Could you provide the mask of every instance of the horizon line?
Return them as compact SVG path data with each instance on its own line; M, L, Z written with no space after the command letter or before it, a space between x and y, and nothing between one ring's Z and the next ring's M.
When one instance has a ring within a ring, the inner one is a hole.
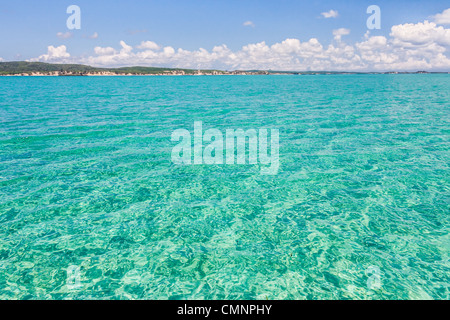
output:
M55 63L21 60L16 60L12 61L0 61L0 65L14 63L23 63L54 66L75 66L88 67L94 69L113 70L117 70L127 68L141 68L158 69L170 71L184 70L201 72L204 71L222 72L226 73L239 72L258 73L264 72L269 73L285 73L300 74L317 73L324 74L328 73L337 74L396 74L394 73L403 74L437 73L444 74L450 74L450 71L430 71L426 70L404 71L395 70L377 71L348 71L326 70L284 70L262 69L243 69L227 70L215 68L202 68L170 67L151 66L135 65L111 67L105 66L99 67L85 64L73 63ZM36 70L34 71L24 71L21 73L34 72L43 72Z

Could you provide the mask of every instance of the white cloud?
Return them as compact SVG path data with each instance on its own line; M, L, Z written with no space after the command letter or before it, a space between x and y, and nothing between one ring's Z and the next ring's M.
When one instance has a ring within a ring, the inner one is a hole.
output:
M4 59L0 57L0 62L4 62L5 60Z
M334 10L331 10L327 12L322 12L321 15L325 18L337 18L339 15L338 11Z
M350 34L350 30L345 28L341 28L339 29L333 30L334 39L337 41L341 41L342 36L344 36Z
M67 39L72 37L74 35L70 32L62 33L63 32L59 32L56 34L58 38L63 39Z
M443 11L443 12L438 14L434 16L435 21L437 24L448 25L450 24L450 8Z
M98 55L102 56L107 55L112 55L116 53L116 50L114 48L110 47L104 47L106 48L99 47L95 47L94 50L94 52Z
M98 34L97 32L94 32L94 34L88 37L91 39L97 39L99 35Z
M120 41L120 45L122 46L121 54L126 54L131 52L133 48L132 47L132 46L127 45L124 41Z
M362 50L381 50L386 48L387 46L387 38L383 36L374 36L372 37L368 37L366 41L359 43L356 44L357 48L361 49Z
M159 48L161 47L154 42L152 41L142 41L140 45L136 47L139 49L157 50L161 49Z
M40 56L38 58L34 59L30 59L30 61L52 62L65 62L70 56L65 45L62 45L58 47L50 46L48 48L48 53Z
M427 21L422 22L424 23L411 24L411 23L393 26L391 30L390 36L394 38L397 44L405 46L417 46L424 45L432 43L436 43L442 45L450 45L450 29L446 29L441 26L438 27L435 23Z
M169 57L175 54L175 49L171 47L164 47L163 51L164 55L165 55ZM202 50L201 48L200 50Z
M243 26L254 27L255 27L255 24L251 21L247 21L243 23Z

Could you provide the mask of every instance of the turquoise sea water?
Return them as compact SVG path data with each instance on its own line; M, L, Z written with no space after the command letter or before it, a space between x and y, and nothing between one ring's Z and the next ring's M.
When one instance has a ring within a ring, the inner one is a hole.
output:
M0 84L0 299L449 299L449 194L450 75L329 75L322 76L117 77L2 77ZM176 166L171 161L171 133L178 128L193 130L194 121L202 121L204 128L280 129L280 170L275 176L261 175L259 165L218 165ZM78 268L79 287L68 286L67 270L71 266Z

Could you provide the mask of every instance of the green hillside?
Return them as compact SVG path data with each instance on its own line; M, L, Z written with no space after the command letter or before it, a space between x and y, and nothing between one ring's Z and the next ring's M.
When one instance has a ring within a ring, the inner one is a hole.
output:
M29 74L38 72L42 73L57 72L63 74L71 73L77 75L83 75L90 72L112 72L118 74L160 74L174 72L179 72L183 71L187 74L195 74L198 70L188 69L161 68L151 67L133 67L111 68L98 68L85 65L73 64L53 64L38 62L0 62L0 75ZM202 73L210 73L214 71L219 72L222 71L210 70L200 70Z

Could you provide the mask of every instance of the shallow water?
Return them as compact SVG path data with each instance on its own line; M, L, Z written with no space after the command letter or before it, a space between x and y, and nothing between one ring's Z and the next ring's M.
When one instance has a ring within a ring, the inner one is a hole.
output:
M320 76L118 77L2 77L0 84L0 299L440 299L449 299L449 155L450 75L329 75ZM261 175L259 165L206 165L178 166L171 163L172 131L182 128L193 130L194 121L203 121L203 129L255 128L280 129L280 170L275 176ZM77 287L68 282L68 269L71 265L77 268Z

